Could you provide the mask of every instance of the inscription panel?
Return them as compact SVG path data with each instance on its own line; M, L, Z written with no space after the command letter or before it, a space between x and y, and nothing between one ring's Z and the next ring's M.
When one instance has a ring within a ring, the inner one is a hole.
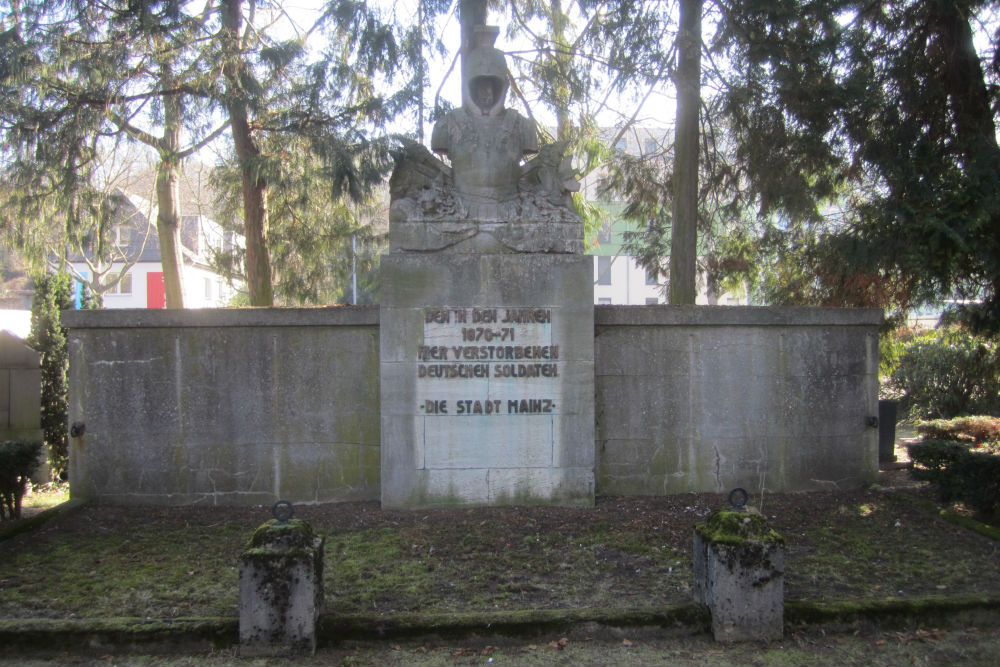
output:
M448 255L391 254L383 258L384 279L380 315L380 388L382 419L382 500L385 507L412 507L471 503L592 505L594 448L592 259L585 257L510 254Z
M416 412L424 416L445 419L492 417L498 419L559 414L559 384L562 363L560 345L552 340L552 320L558 316L551 308L441 308L424 309L423 342L414 345L413 358L416 363Z

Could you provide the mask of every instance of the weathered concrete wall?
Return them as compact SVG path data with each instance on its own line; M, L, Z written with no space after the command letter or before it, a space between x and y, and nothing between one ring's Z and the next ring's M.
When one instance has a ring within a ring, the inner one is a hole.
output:
M21 339L6 331L0 331L0 440L44 441L44 435L41 425L41 355L30 347ZM38 465L31 478L34 483L44 483L50 481L50 470L47 459L47 448L43 448Z
M29 347L20 339L5 331L0 331L0 440L43 440L40 418L41 396L41 355Z
M874 479L877 469L877 430L866 425L866 417L877 415L878 327L883 317L877 309L856 309L631 306L601 306L595 311L597 411L597 491L606 495L719 492L740 486L752 492L823 489L855 486Z
M63 314L70 331L70 423L85 423L84 436L71 438L71 487L75 497L96 497L103 502L252 505L287 497L295 502L323 502L379 498L378 308L156 311L94 311Z
M269 504L282 497L298 503L380 498L379 308L345 308L166 311L94 311L63 314L70 331L70 422L85 423L85 434L71 439L71 481L74 497L95 497L102 502L256 504ZM866 418L877 414L877 330L882 315L876 310L781 309L720 307L601 306L595 307L596 487L597 495L662 494L695 491L726 491L735 486L774 491L847 487L873 480L877 470L877 430L866 426Z

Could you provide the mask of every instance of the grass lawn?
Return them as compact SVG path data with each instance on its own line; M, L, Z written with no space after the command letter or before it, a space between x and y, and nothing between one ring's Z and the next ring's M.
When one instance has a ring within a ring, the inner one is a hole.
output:
M307 520L325 540L325 595L327 611L342 616L567 609L631 610L691 602L693 525L726 503L723 495L694 494L668 497L600 498L593 509L543 508L485 508L385 512L375 502L296 507L296 516ZM269 508L91 507L55 519L36 529L0 543L0 618L140 617L159 618L237 616L237 558L254 528L269 517ZM785 598L791 601L1000 597L1000 543L922 510L929 495L917 488L888 492L877 490L771 495L753 500L787 541Z

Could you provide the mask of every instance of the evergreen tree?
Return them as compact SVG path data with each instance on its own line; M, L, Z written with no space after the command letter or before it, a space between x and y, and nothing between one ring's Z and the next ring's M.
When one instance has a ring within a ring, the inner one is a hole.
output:
M65 329L61 325L61 311L73 308L72 280L67 273L43 274L36 277L31 316L31 332L26 342L41 354L41 423L44 440L48 448L48 459L53 475L60 479L66 479L68 466L68 438L67 430L68 412L67 391L68 353Z
M136 247L144 247L150 236L151 228L145 225L145 218L140 221L145 230L145 235L133 237L131 233L137 217L152 216L156 203L150 203L139 212L132 210L127 193L135 186L130 176L136 157L131 151L120 151L111 155L95 157L96 171L101 172L100 187L90 188L87 198L82 197L77 226L72 231L55 222L60 214L56 206L46 203L40 211L48 219L41 224L38 219L25 219L12 205L0 210L0 237L21 256L27 258L26 263L36 271L66 271L76 281L85 286L95 299L101 300L103 294L113 291L140 258L142 253L134 251ZM71 259L84 265L81 269L67 262Z
M689 0L670 3L629 0L609 8L590 23L596 42L605 46L598 67L613 84L609 89L635 106L624 114L612 144L627 136L641 145L638 154L617 150L606 154L603 196L626 201L621 215L633 223L635 229L626 235L625 249L653 276L668 275L668 302L687 305L695 303L698 269L706 269L698 254L709 251L725 217L721 214L722 194L717 187L718 173L731 167L725 144L719 142L718 115L711 98L701 96L703 78L710 82L703 87L712 90L718 79L718 60L701 56L705 49L702 32L704 2ZM671 120L648 103L653 95L676 97L676 112ZM643 122L674 128L654 134ZM709 4L709 24L715 26L715 5ZM666 256L669 267L662 266Z
M268 242L268 184L266 172L262 167L259 141L252 129L251 97L259 87L245 59L249 48L248 37L254 34L252 29L243 30L243 0L222 0L223 48L227 55L222 68L226 84L223 102L229 117L232 139L240 170L243 207L246 276L250 306L273 306L272 278Z
M391 152L399 140L386 132L386 124L419 105L423 73L417 65L423 43L415 26L402 26L365 3L337 0L328 5L317 24L292 41L270 42L265 31L252 29L246 21L252 12L234 15L243 3L228 0L226 37L217 56L226 75L223 101L233 126L233 151L215 177L225 211L243 210L247 246L216 257L217 266L225 275L247 279L250 305L314 302L345 298L344 281L354 256L345 250L360 243L363 257L377 253L380 230L364 212L392 166ZM314 58L304 47L307 35L322 39L326 47ZM246 212L255 207L263 214L255 217ZM264 292L265 262L268 280Z
M996 134L996 115L999 105L997 35L983 17L995 16L997 2L904 0L876 3L787 0L773 3L735 2L727 12L717 45L734 60L725 94L725 110L744 170L729 177L753 197L764 222L764 233L745 234L728 256L736 267L774 264L781 239L793 239L800 247L790 258L802 266L788 284L783 301L817 299L855 305L907 306L948 296L978 302L963 307L961 315L980 330L1000 332L1000 154ZM840 226L821 221L820 203L840 199L847 214ZM977 49L976 32L986 45L982 54Z
M21 224L51 230L50 237L63 238L89 234L88 222L97 221L96 237L103 237L102 217L87 214L102 207L103 188L97 173L100 155L123 141L139 141L157 153L157 226L168 308L182 308L181 269L177 183L182 161L223 131L207 127L205 112L211 73L203 70L202 47L206 40L207 15L188 15L174 1L90 3L79 0L22 0L4 20L0 80L4 95L0 96L0 168L10 187L4 205L6 219L16 218ZM20 237L30 242L31 233Z
M377 290L377 257L385 244L388 215L384 205L376 204L385 191L375 189L370 204L353 204L348 197L334 195L322 162L309 148L304 137L270 134L265 137L264 154L275 156L269 179L269 216L271 231L268 246L273 265L274 304L283 305L349 303L352 296L350 288L353 267L360 277L361 294L371 303L371 294ZM236 161L229 161L216 170L213 177L222 195L220 202L224 220L236 220L242 204L241 173ZM243 248L235 247L214 257L213 263L217 271L231 280L243 280L242 268L246 265Z
M555 117L555 128L538 127L543 138L566 142L568 151L574 155L580 176L584 177L614 163L619 157L614 148L635 126L651 91L667 82L673 57L669 37L672 29L671 4L653 0L577 0L572 2L520 0L510 4L509 38L512 44L518 37L531 43L531 48L510 52L516 84L511 90L534 119L533 106L542 106ZM594 242L599 228L606 223L608 215L604 207L575 194L574 203L585 223L585 240ZM607 127L600 127L596 119L616 113L619 119L609 135ZM612 99L619 100L620 108L608 102Z

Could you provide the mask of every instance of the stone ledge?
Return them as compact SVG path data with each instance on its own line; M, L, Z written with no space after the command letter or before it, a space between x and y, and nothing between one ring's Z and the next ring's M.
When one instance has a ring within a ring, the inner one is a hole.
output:
M875 308L768 307L760 306L712 306L700 305L692 306L648 305L630 306L600 305L595 307L595 326L644 326L648 325L761 327L766 326L796 327L819 326L880 326L884 320L882 310Z
M379 325L379 305L303 308L247 308L170 310L136 309L77 311L65 311L62 316L63 325L72 329L123 328L211 327L372 326ZM594 307L596 326L634 326L657 325L694 326L880 326L883 320L882 310L873 308L765 307L757 306L618 306L600 305Z
M237 308L172 310L144 309L73 310L62 312L62 325L70 329L137 328L150 328L255 327L351 326L377 326L379 322L379 305L365 305L361 306L329 306L305 308Z

